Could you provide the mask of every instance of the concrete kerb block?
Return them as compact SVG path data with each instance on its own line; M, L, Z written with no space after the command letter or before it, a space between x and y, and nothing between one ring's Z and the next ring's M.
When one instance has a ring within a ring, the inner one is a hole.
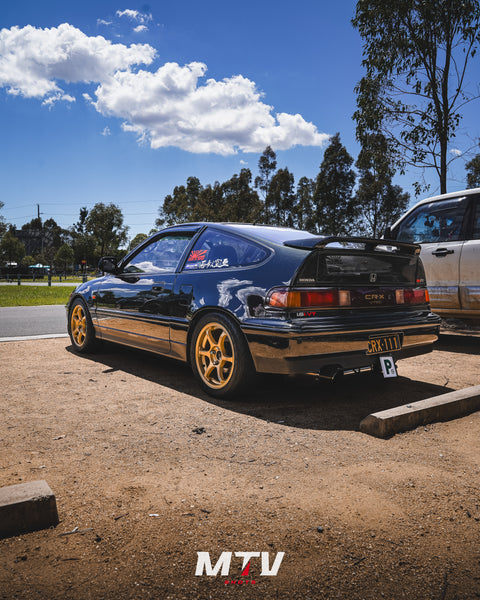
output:
M59 524L55 496L45 480L39 480L0 488L0 539L23 533L47 528Z
M388 438L397 433L413 429L419 426L434 422L445 421L467 415L480 409L480 385L455 391L369 415L360 422L360 432L381 438Z

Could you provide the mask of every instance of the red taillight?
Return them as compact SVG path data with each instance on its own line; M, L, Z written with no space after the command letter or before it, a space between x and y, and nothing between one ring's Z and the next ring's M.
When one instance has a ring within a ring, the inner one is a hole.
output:
M429 297L428 290L424 288L417 289L408 288L404 289L396 289L396 300L397 304L406 304L410 305L415 304L425 304L429 303Z
M425 304L429 302L428 290L424 289L404 289L405 304Z
M299 289L294 289L290 290L284 289L276 289L271 292L267 299L268 306L283 308L298 308L327 307L350 306L350 294L348 290L328 289L305 290Z

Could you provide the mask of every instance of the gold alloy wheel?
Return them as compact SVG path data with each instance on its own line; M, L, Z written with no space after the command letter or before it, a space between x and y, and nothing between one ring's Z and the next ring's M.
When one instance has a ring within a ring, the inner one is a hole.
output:
M86 314L82 305L78 304L72 309L71 320L71 331L72 337L75 343L78 347L82 347L85 343L87 330Z
M195 350L195 358L199 374L205 383L210 387L216 389L220 389L227 385L231 378L234 370L235 358L232 340L226 328L218 322L212 322L204 326L200 332L197 338Z

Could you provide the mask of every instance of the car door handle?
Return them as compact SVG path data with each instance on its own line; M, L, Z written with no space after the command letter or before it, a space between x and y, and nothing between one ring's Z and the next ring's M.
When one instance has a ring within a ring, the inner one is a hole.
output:
M432 255L439 257L443 257L449 254L454 254L454 250L445 248L439 248L432 252Z

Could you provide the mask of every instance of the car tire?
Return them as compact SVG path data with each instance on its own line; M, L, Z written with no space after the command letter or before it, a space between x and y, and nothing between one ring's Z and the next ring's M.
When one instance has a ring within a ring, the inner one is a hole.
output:
M190 363L195 376L203 390L213 397L222 398L228 398L235 397L251 383L255 373L254 366L247 343L238 326L228 317L219 313L210 313L200 318L195 326L190 345Z
M76 352L83 353L88 353L94 351L98 344L95 334L93 323L91 319L89 311L82 299L76 298L73 302L70 307L68 319L68 332L73 346Z

